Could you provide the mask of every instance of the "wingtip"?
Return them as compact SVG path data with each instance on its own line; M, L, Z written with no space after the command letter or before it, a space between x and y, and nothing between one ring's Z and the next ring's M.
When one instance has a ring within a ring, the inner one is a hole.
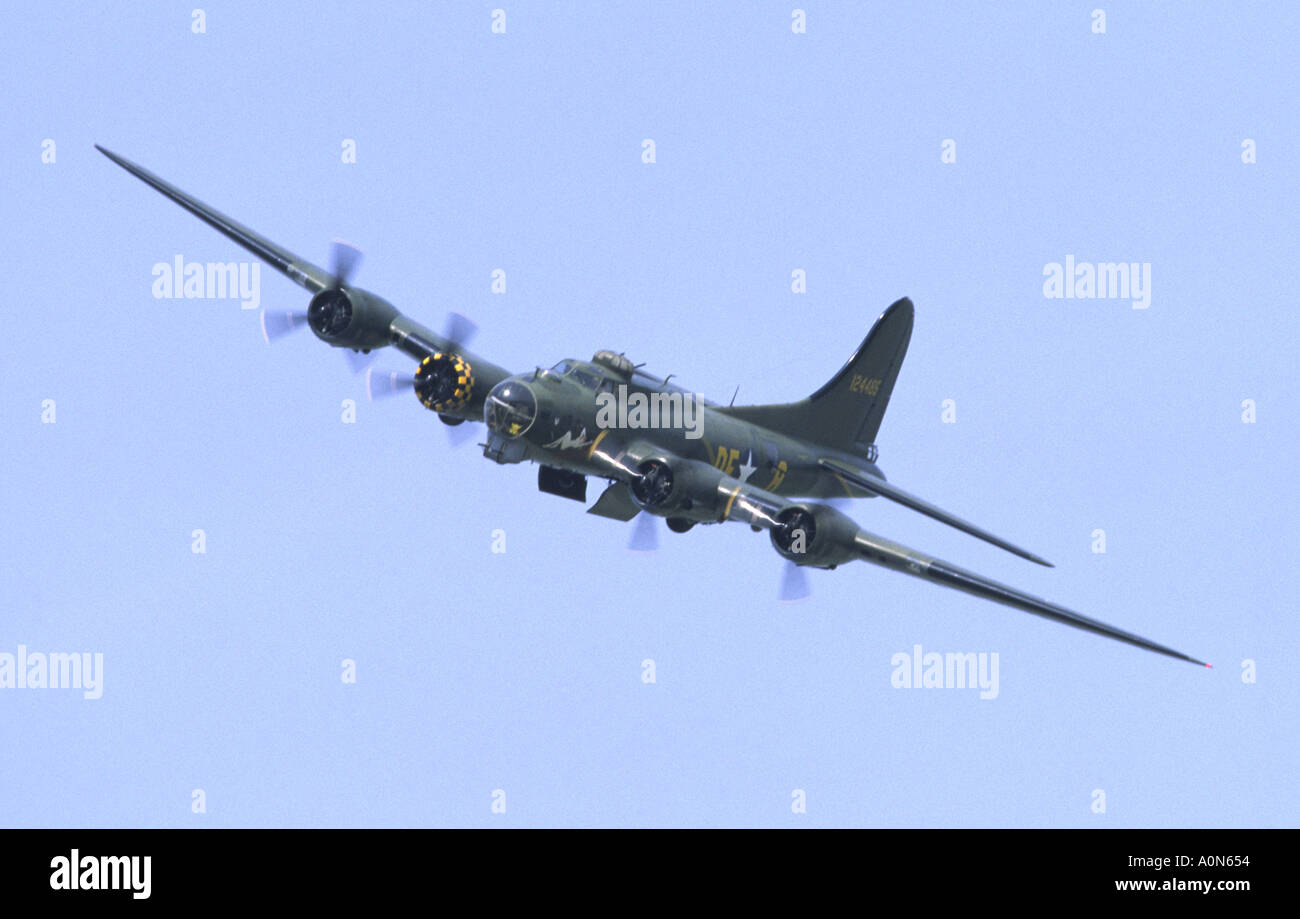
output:
M994 544L1024 559L1048 568L1055 568L1054 564L1044 558L1026 550L1000 541Z
M122 157L111 151L99 144L94 144L95 149L113 162L126 168L127 161Z

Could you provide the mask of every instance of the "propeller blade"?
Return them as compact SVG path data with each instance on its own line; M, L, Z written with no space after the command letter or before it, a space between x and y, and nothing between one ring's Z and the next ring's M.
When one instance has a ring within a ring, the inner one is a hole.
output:
M335 281L335 286L342 287L347 286L348 282L363 258L363 253L354 245L343 240L337 238L332 241L331 248L331 268Z
M457 350L468 345L475 336L478 330L477 324L462 314L455 312L449 312L446 317L444 337L453 345L453 350Z
M261 326L263 335L268 344L277 340L307 324L307 313L294 311L272 311L264 308L261 314Z
M368 397L371 401L409 392L414 388L414 375L398 372L377 372L373 367L366 372L366 386Z
M652 514L643 511L638 515L629 541L628 548L633 551L655 551L658 547L658 533L657 518Z
M467 422L457 425L445 425L449 442L452 447L459 447L475 439L478 434L478 430L474 424Z
M811 589L805 569L787 560L783 571L780 586L780 600L785 601L794 601L801 600L811 595Z
M343 355L350 369L353 374L359 374L368 369L378 355L373 351L366 353L350 350L344 350Z

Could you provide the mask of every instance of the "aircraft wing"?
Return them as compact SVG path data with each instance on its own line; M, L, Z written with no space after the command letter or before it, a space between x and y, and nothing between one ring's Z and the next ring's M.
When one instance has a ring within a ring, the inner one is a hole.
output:
M431 361L459 361L453 392L442 395L435 380L433 388L419 395L422 403L440 415L476 421L481 420L484 396L498 383L510 375L509 370L486 360L465 347L477 327L459 314L450 314L445 335L439 335L405 315L378 295L346 283L360 256L358 251L336 241L334 271L326 270L298 256L135 163L96 144L100 153L313 294L313 305L321 300L322 329L312 326L318 337L335 347L365 354L390 344L424 366ZM367 389L372 398L415 390L420 371L414 374L389 373L367 377ZM281 333L308 324L310 311L271 313L263 310L263 332L270 341L269 320ZM366 367L367 358L352 361L355 373ZM331 322L337 318L341 323L336 329ZM333 293L323 299L320 295L328 290Z
M1168 647L928 555L859 528L844 515L827 506L820 506L819 513L837 515L839 526L818 527L839 538L840 559L856 558L1080 629L1170 657L1204 666L1208 664ZM783 526L788 517L783 511L774 511L769 507L749 521L762 527L768 519L776 521L776 527Z
M941 560L931 557L869 532L860 530L854 540L854 548L863 560L971 594L1045 618L1167 656L1208 667L1205 663L1168 647L987 578Z
M880 478L852 468L846 464L830 459L820 459L819 465L857 486L892 501L914 510L1028 560L1047 567L1054 567L1050 562L920 498L915 496Z
M335 279L329 272L299 257L164 180L143 167L96 144L96 149L108 158L241 246L310 292L314 294L334 285Z
M707 507L717 521L733 520L769 532L777 552L796 565L827 568L855 560L864 561L1179 660L1209 666L1203 662L1163 645L863 530L845 514L826 504L792 501L733 478L706 464L665 455L645 440L622 445L614 438L599 437L587 457L606 467L610 478L616 480L592 512L627 521L644 505L627 498L627 491L636 492L639 476L661 476L664 470L652 468L655 463L676 469L668 481L676 480L667 502L687 500L696 511ZM644 508L662 516L672 516L673 510L668 505ZM798 549L792 537L800 533Z

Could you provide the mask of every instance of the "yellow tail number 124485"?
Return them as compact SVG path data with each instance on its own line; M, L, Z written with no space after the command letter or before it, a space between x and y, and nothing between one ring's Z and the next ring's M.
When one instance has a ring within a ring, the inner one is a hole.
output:
M873 396L877 395L882 382L881 378L870 378L863 375L855 374L852 379L850 385L850 391L864 395Z

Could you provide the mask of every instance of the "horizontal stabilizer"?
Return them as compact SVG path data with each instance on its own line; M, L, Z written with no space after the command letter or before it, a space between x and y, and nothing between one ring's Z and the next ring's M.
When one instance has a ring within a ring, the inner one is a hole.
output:
M845 464L829 459L820 459L819 465L866 490L914 510L1028 560L1047 567L1054 567L1050 562L907 492L880 478L853 469Z

